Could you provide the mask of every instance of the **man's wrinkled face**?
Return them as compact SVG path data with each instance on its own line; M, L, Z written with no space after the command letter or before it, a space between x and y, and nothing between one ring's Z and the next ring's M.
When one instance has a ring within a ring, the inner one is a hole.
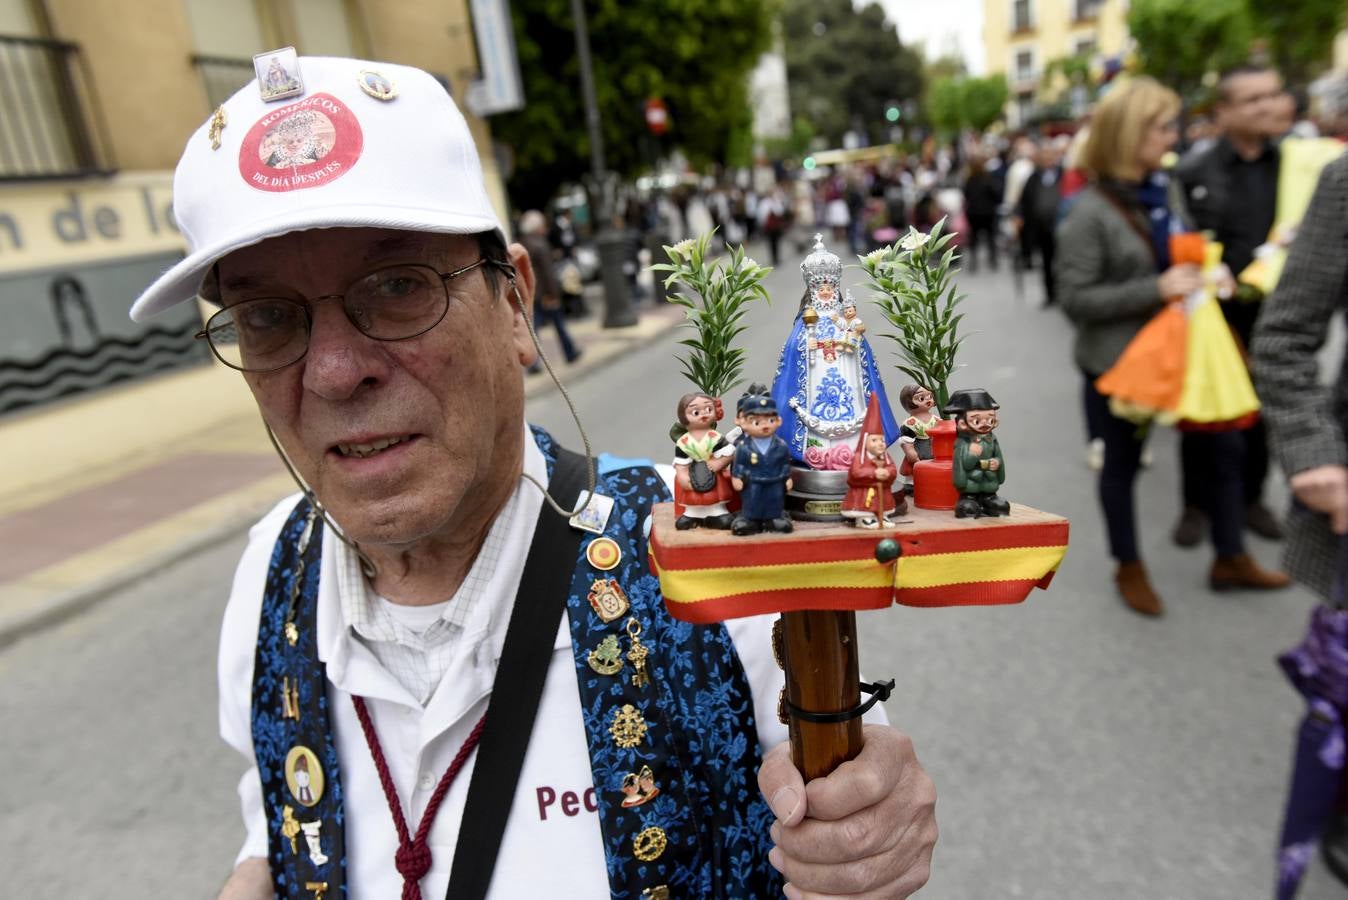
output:
M991 410L971 410L964 417L970 431L976 434L989 434L996 426L996 412Z
M261 411L303 479L353 539L371 544L403 545L452 532L456 521L482 502L499 502L501 486L517 479L523 416L522 363L531 362L533 352L523 318L508 298L503 274L492 290L483 267L447 282L449 308L443 320L424 334L402 341L378 341L354 328L338 299L329 299L377 267L400 264L424 264L442 273L470 264L480 257L476 238L367 228L295 232L235 251L218 264L220 298L225 305L261 296L305 299L311 309L312 325L307 355L297 363L273 372L244 374ZM511 261L521 268L521 294L531 297L532 277L522 248L510 247Z

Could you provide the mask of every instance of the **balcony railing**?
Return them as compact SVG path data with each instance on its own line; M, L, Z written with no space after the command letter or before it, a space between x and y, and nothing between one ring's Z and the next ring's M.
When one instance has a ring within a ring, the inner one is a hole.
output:
M210 109L214 110L254 77L255 71L251 59L197 55L193 55L191 61L201 75L208 99Z
M77 44L37 38L0 36L0 181L28 180L110 174L115 168L110 142L92 90L92 82Z

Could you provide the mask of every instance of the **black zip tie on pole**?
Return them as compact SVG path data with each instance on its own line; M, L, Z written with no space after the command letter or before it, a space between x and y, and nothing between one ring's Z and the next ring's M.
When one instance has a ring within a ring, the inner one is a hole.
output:
M861 693L870 695L869 699L850 710L831 713L821 713L804 710L787 700L786 705L790 715L803 721L819 724L828 724L843 723L862 716L878 702L888 700L894 690L896 682L892 678L886 681L873 683L861 682L859 686Z

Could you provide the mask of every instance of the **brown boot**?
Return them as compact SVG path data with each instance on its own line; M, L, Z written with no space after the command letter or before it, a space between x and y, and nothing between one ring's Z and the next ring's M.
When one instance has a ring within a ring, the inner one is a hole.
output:
M1243 553L1232 556L1218 556L1214 562L1209 575L1210 587L1214 590L1222 590L1244 588L1263 590L1281 589L1291 585L1291 579L1285 573L1263 569L1249 554Z
M1120 595L1127 606L1140 614L1155 617L1163 614L1163 603L1150 584L1145 567L1140 561L1119 563L1115 578Z

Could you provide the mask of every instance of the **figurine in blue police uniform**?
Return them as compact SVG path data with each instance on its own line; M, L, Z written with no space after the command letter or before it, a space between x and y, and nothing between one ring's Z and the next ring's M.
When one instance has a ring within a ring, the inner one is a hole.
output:
M766 530L787 533L792 532L792 524L784 510L785 493L792 485L790 477L791 458L788 444L775 434L782 422L775 401L764 385L755 384L738 400L736 422L744 432L739 440L732 468L732 486L741 493L742 507L732 525L732 533L736 535L754 534Z

